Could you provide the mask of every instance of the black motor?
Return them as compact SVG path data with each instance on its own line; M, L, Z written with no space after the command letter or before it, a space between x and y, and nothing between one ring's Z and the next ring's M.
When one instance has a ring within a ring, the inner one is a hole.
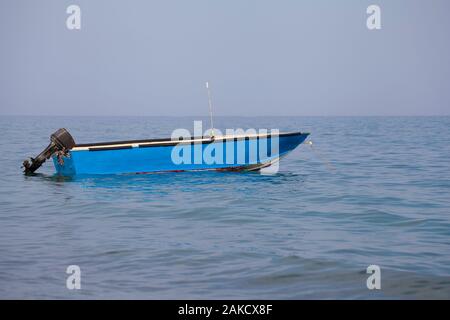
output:
M29 174L34 172L48 159L56 152L61 152L64 154L75 146L75 142L73 138L67 130L63 128L61 128L51 135L50 140L50 144L35 158L31 158L23 162L24 173Z

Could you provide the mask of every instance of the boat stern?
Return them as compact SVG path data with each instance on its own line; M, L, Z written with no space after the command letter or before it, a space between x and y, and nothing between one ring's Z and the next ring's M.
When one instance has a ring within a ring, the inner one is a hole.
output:
M58 175L69 176L74 175L76 174L75 165L71 152L69 152L64 155L53 154L52 158L53 162L56 172Z

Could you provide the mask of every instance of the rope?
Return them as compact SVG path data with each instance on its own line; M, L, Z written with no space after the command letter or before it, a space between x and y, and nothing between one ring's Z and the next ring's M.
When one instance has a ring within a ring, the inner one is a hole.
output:
M308 145L312 148L311 149L315 155L325 166L329 171L335 172L336 170L334 166L332 165L330 161L329 161L322 155L313 147L313 142L311 141L307 141L304 143Z

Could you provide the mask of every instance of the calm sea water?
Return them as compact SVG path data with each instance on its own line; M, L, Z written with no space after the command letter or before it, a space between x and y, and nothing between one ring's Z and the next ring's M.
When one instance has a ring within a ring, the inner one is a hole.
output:
M0 165L2 169L0 189L0 298L204 298L258 298L281 299L312 298L368 299L377 298L450 298L450 117L362 117L216 118L217 128L278 128L284 131L298 130L310 132L315 149L303 144L281 162L280 172L272 177L253 173L183 173L75 178L60 178L53 176L53 165L48 161L36 176L24 176L19 168L23 159L37 154L47 145L49 135L59 127L67 127L78 143L114 140L166 137L176 128L192 128L194 118L1 117ZM66 289L66 267L74 264L80 266L82 290ZM366 269L371 263L381 267L381 290L368 290Z

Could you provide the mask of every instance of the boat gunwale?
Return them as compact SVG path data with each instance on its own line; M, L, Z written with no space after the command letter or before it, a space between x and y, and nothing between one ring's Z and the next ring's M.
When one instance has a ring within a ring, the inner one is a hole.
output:
M69 151L100 151L124 149L153 147L162 146L172 146L180 144L187 144L198 143L205 144L223 140L229 141L234 140L251 139L255 139L263 137L268 137L277 136L281 137L301 135L309 135L310 133L297 131L299 132L290 132L274 134L270 133L258 134L253 134L249 135L245 134L241 135L226 135L215 137L188 137L178 140L172 140L171 138L136 140L117 141L81 144L77 144Z

